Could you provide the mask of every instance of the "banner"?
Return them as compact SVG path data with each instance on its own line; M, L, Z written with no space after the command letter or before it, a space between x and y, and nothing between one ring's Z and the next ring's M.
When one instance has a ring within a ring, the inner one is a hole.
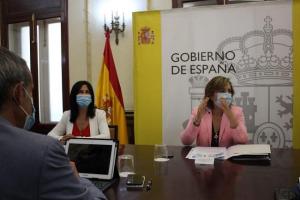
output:
M135 143L138 144L150 144L161 143L162 137L162 117L161 113L162 107L161 97L162 99L161 76L161 44L160 29L161 25L160 20L160 12L156 11L149 12L141 12L133 14L133 19L134 25L133 29L135 41L134 42L134 93L135 117L134 121Z
M148 136L155 143L163 143L176 145L181 144L179 134L185 128L192 109L199 104L204 95L204 89L207 83L212 77L220 75L229 77L233 84L235 90L234 103L243 108L249 136L249 143L268 143L275 147L292 147L293 128L293 46L292 5L291 1L275 1L271 2L201 7L154 12L134 13L135 62L136 82L135 97L137 106L135 110L135 127L136 143L149 144ZM160 16L159 20L161 25L159 31L146 20L155 15ZM150 91L146 84L157 84L157 90ZM144 110L146 106L149 111L147 121L143 118L145 114ZM144 102L141 98L141 90L148 95ZM157 73L153 74L147 72L150 68L156 68ZM159 45L161 50L145 51ZM157 56L158 60L153 56L161 51L161 56ZM142 79L138 77L147 75L147 79ZM156 104L149 103L154 99ZM161 123L157 122L161 117ZM144 128L141 132L140 126Z

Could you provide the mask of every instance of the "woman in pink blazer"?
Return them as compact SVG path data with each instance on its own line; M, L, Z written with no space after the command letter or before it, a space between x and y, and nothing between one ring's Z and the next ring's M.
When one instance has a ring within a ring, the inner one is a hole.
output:
M247 130L245 124L244 115L241 107L232 105L232 98L234 94L234 90L230 81L228 78L221 76L217 76L210 80L206 86L205 91L205 97L199 106L193 110L190 119L186 128L180 135L182 143L185 145L191 145L195 139L198 146L203 146L228 147L237 144L244 144L248 142Z

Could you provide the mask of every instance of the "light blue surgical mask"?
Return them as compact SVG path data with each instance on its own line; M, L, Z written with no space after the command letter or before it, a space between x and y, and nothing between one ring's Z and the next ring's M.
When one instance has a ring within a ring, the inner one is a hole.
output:
M25 121L24 126L23 128L27 130L30 130L33 126L35 122L35 111L36 111L34 106L32 97L29 94L25 88L24 88L26 95L30 98L32 106L32 112L33 113L29 114L28 113L20 104L19 107L26 115L26 117Z
M32 128L35 122L35 113L36 111L34 106L32 103L32 108L33 110L31 114L32 115L27 115L26 118L24 125L24 129L29 130Z
M80 94L76 95L76 101L78 106L81 107L88 107L91 103L92 102L91 95L85 95Z
M221 98L224 98L225 99L228 106L229 106L231 105L233 100L232 95L231 93L226 92L222 93L224 92L219 92L218 94L217 92L217 97L214 103L219 107L221 107Z

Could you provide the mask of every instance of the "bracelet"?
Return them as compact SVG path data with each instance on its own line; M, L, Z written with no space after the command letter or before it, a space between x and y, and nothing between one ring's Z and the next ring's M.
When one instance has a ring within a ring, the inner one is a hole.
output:
M201 126L200 125L200 121L198 124L194 118L193 122L193 125L197 127Z

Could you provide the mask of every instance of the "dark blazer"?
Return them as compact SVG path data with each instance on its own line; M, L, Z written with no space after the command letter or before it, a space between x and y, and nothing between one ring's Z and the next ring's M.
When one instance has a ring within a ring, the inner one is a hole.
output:
M71 168L67 157L61 144L56 140L50 137L27 131L13 126L7 121L4 118L0 117L0 200L58 200L72 199L76 200L105 199L105 197L102 192L95 187L91 182L86 179L81 178L79 179L75 176Z

